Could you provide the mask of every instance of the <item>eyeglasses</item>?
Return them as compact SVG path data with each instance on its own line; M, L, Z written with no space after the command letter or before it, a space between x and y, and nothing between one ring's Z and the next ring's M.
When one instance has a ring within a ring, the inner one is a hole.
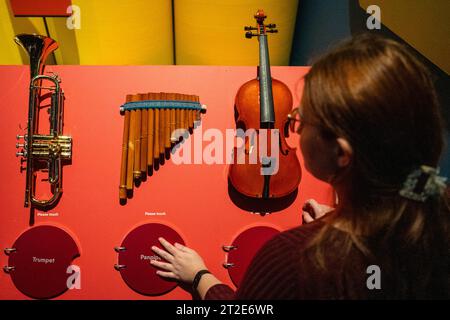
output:
M304 121L299 107L297 107L289 114L288 115L289 127L290 131L295 133L300 134L303 128Z

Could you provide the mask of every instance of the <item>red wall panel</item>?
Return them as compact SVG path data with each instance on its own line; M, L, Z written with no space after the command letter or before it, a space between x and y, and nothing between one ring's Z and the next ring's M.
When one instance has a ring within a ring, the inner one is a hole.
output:
M301 221L301 206L306 199L313 198L330 205L334 194L328 185L315 179L304 169L298 195L294 203L285 210L264 216L249 213L235 206L228 195L226 165L176 165L169 160L134 192L134 197L124 206L119 205L118 192L122 142L123 120L118 108L124 102L126 94L148 92L174 92L199 95L201 103L208 105L208 111L203 117L201 130L216 128L222 131L235 128L233 108L235 94L242 83L256 76L256 67L137 66L133 67L49 66L46 71L55 71L60 75L66 96L64 133L73 137L72 164L64 167L64 192L58 205L50 211L58 216L41 216L37 210L35 225L48 224L60 226L74 237L82 253L73 263L81 267L81 289L69 290L57 299L190 299L190 295L178 287L167 294L157 297L145 297L131 290L113 267L117 260L117 253L112 249L120 244L128 232L139 225L152 222L163 223L175 229L189 246L197 250L204 258L210 270L226 283L232 285L227 272L222 266L226 256L221 247L232 242L237 235L252 226L267 225L283 230L299 225ZM0 118L0 192L2 199L0 214L0 249L11 246L19 235L29 228L29 209L23 207L25 173L19 172L19 161L15 156L15 136L25 130L28 110L29 70L27 66L1 66L0 71L0 100L2 112ZM309 69L302 67L274 67L271 75L287 84L293 93L295 105L299 103L302 86L302 77ZM0 271L0 299L28 299L14 287L9 275ZM7 265L7 256L0 252L0 266ZM298 145L298 136L289 139L291 146ZM166 215L152 216L145 212L164 212ZM303 162L299 150L297 150L302 166Z
M70 16L70 13L67 13L67 9L71 4L71 0L38 0L40 1L32 0L10 0L12 10L15 16L62 16L66 17Z

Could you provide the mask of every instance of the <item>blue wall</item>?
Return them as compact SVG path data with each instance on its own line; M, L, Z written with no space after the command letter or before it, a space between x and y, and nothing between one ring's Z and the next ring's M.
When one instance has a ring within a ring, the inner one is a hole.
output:
M313 59L340 41L362 31L366 31L365 26L367 16L362 8L360 8L358 0L300 0L297 15L297 19L291 55L291 65L311 65ZM446 120L447 127L450 127L450 76L430 62L427 65L436 79L436 86L441 102ZM447 145L440 165L442 174L450 178L450 131L446 131ZM386 27L382 26L382 30L378 31L385 36L404 42ZM411 27L416 27L413 21Z
M349 16L349 5L348 1L338 0L300 0L297 15L297 21L294 36L291 58L291 65L310 65L313 58L318 55L324 52L334 44L351 35Z
M447 183L450 184L450 131L447 131L447 136L446 140L447 140L446 152L444 152L442 160L440 165L441 167L441 174L447 177L448 177L448 179Z

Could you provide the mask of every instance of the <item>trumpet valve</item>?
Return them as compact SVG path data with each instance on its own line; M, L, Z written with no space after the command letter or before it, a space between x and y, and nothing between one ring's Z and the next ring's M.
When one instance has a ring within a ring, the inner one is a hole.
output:
M49 146L49 155L53 157L55 157L59 155L61 151L61 146L57 143L51 143Z

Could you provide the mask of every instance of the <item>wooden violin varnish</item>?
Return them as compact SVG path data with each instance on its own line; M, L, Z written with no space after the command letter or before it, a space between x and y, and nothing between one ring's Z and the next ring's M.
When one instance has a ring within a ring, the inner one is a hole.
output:
M267 39L267 33L277 33L274 24L264 25L266 15L260 9L255 15L257 27L245 27L246 33L246 38L258 37L260 58L257 77L245 83L239 88L235 100L236 126L244 130L254 129L256 137L245 136L245 142L242 147L234 149L235 161L236 155L245 156L245 164L233 162L229 167L228 178L233 187L240 193L249 197L266 199L283 197L289 195L297 190L301 177L301 169L299 161L296 155L296 149L289 146L286 141L285 130L289 121L288 116L292 110L293 99L290 91L286 84L271 77L269 55ZM272 154L270 150L278 150L277 154ZM272 172L269 167L277 167ZM250 161L256 157L257 161ZM259 155L253 155L256 151Z

